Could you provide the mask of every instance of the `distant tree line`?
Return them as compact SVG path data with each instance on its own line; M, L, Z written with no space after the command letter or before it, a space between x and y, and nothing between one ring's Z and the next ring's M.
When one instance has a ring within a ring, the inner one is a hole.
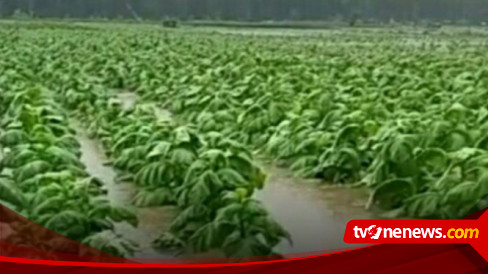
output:
M172 18L176 19L241 20L257 21L272 20L320 20L345 19L356 17L363 19L408 21L427 20L441 20L483 22L488 19L488 0L0 0L0 16L7 17L19 12L38 17L63 17L86 18L91 17L114 18L130 18L139 17L147 19L155 19Z

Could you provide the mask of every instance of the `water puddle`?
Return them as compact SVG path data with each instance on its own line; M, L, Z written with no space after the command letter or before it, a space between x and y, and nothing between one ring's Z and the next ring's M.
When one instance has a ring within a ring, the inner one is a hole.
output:
M350 189L337 186L323 187L317 181L294 178L290 171L272 166L266 169L270 177L264 189L256 193L256 198L262 202L272 217L284 227L291 235L293 241L292 245L287 242L282 242L277 249L278 253L288 254L319 251L355 247L343 242L343 237L347 221L354 219L368 219L373 218L373 214L364 208L367 201L367 193L360 189Z
M168 226L175 215L175 209L172 207L162 207L140 208L131 205L131 200L137 189L135 185L128 183L121 183L116 181L116 172L112 167L104 164L108 161L100 145L96 140L90 139L86 133L81 130L77 130L77 139L81 146L82 155L80 160L85 164L87 172L91 175L98 178L105 183L105 188L108 190L107 197L114 205L124 206L129 207L135 211L139 221L139 226L135 228L126 223L116 223L115 228L116 232L125 238L133 241L139 245L139 249L134 256L136 258L174 258L174 256L168 253L162 252L152 247L152 241L157 238L160 234L167 230Z

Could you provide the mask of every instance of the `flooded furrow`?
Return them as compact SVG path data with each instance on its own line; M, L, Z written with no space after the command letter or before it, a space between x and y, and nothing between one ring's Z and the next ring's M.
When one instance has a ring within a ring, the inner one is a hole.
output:
M312 180L307 180L296 178L286 169L269 166L267 170L269 178L264 189L256 193L256 199L261 201L272 217L284 227L291 235L293 243L282 242L276 250L281 253L288 254L328 250L353 247L343 242L343 237L347 221L354 219L366 219L373 218L373 214L365 209L367 198L367 193L360 189L353 189L336 186L323 187L319 182Z
M133 184L122 182L117 182L115 170L110 166L104 165L108 161L99 143L95 140L89 138L86 132L77 126L77 139L81 146L82 155L81 160L85 165L88 173L104 182L109 201L115 205L129 207L135 211L139 221L139 226L135 228L126 223L116 223L115 228L116 232L124 237L138 244L139 248L134 257L137 258L175 258L170 253L166 253L153 248L152 241L167 229L176 212L174 207L162 207L140 208L131 205L131 200L138 188Z
M289 254L337 249L353 247L343 242L344 232L348 221L354 219L371 219L374 215L365 209L368 195L364 190L347 188L336 186L326 186L315 180L306 180L294 177L291 171L284 168L279 168L272 165L264 165L269 177L263 190L256 192L255 196L265 207L273 218L279 223L290 233L293 242L283 241L277 248L277 252L283 254ZM139 96L129 91L124 91L119 93L117 98L125 110L135 107L138 103ZM162 108L156 108L155 115L159 118L173 118L171 112Z

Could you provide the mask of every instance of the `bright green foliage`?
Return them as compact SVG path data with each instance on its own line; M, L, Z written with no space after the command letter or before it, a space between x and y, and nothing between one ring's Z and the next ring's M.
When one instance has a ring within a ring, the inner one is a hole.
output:
M63 108L71 111L103 145L111 162L125 180L132 182L140 189L133 199L136 206L176 205L180 211L169 230L154 242L159 246L205 252L219 247L229 256L273 255L273 246L289 236L252 197L264 184L266 177L253 158L253 151L288 164L297 174L343 184L362 184L371 189L370 204L410 217L425 218L461 218L486 206L488 202L488 80L486 41L471 36L440 34L415 39L388 31L330 32L325 37L270 37L225 35L183 30L169 31L141 26L83 29L46 28L27 24L21 28L22 36L14 35L7 24L0 29L3 39L0 45L0 108L2 115L0 141L4 154L0 167L13 171L0 179L0 200L34 214L32 218L76 237L86 236L87 226L110 230L107 220L136 222L131 214L107 209L99 197L104 195L96 181L90 180L79 160L79 147L66 123ZM140 96L134 106L125 108L119 93L129 91ZM67 209L57 217L51 210L57 205ZM60 226L56 218L74 224L70 229ZM101 247L106 244L94 236L89 242ZM82 201L87 210L73 212L80 204L74 201ZM162 109L171 111L171 118L161 114ZM29 207L41 209L37 212L29 211ZM120 243L109 248L128 246Z
M98 241L104 241L103 236L111 236L107 233L115 228L113 223L126 221L137 227L137 219L135 215L123 208L114 207L105 199L102 184L95 178L88 177L80 160L79 145L74 137L61 108L53 99L54 95L48 90L34 86L32 88L26 87L24 91L15 90L16 85L11 85L11 92L1 93L2 109L6 110L2 115L1 123L4 130L0 141L2 174L0 174L0 202L16 210L35 222L74 240L87 243L103 251L117 255L130 256L135 251L130 243L123 241L119 244L113 242L109 245L99 246ZM22 83L28 84L30 80L15 74ZM112 237L105 239L112 241Z

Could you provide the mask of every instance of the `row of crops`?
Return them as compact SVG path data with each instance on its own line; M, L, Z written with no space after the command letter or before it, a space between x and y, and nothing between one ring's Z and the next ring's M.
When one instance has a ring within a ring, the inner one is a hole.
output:
M269 217L261 204L252 198L255 189L262 188L266 177L260 167L255 164L252 153L244 146L217 132L201 132L192 125L158 117L155 104L141 104L130 110L124 110L111 86L93 79L80 79L77 65L44 72L33 69L26 61L14 70L7 68L5 81L9 82L17 77L26 100L17 99L20 93L17 89L6 92L3 102L8 115L11 107L23 109L34 109L41 114L51 101L59 109L58 101L63 103L65 110L72 110L72 116L84 123L91 135L101 141L119 173L121 180L130 181L140 187L132 202L137 206L144 207L167 205L175 205L181 210L178 216L171 224L170 229L155 240L155 244L161 247L178 251L189 249L193 252L204 252L215 249L222 250L227 257L274 254L273 249L282 239L289 237L286 231ZM17 210L25 209L27 213L48 209L53 219L46 223L28 215L30 219L71 238L114 254L129 256L135 247L121 239L117 242L112 241L114 237L93 239L92 222L109 224L102 229L113 230L112 221L128 221L137 226L137 218L123 207L113 210L107 200L97 196L92 199L104 203L104 209L109 208L110 215L104 214L96 220L83 206L59 214L59 208L65 208L62 203L71 203L75 207L89 202L70 189L62 191L70 196L51 190L52 199L44 199L36 194L41 191L36 189L32 191L46 206L33 203L13 203ZM53 179L53 169L67 176L86 175L83 165L79 160L80 153L77 149L72 156L68 152L56 150L45 154L43 160L27 159L17 165L30 172L20 179L13 175L11 185L24 184L23 179L34 176L45 179L44 184L52 188L68 178L64 177ZM28 125L37 126L38 120L23 119L23 114L14 113L19 128L12 128L6 119L3 143L8 152L7 156L18 157L18 151L24 152L24 147L20 147L15 151L9 151L8 145L21 143L23 138L37 146L37 140L27 136L31 129ZM51 141L53 145L59 143L57 137L72 140L74 149L80 148L71 129L66 125L67 132L72 135L58 134L49 128L45 130L55 135ZM100 191L97 195L103 195L100 182L93 178L81 181L89 195L93 182ZM32 61L41 57L38 51L23 52L24 57ZM49 101L38 101L35 97L50 94ZM59 51L64 51L69 44L58 43ZM56 158L56 153L64 153L58 162L48 161ZM68 156L76 160L72 165L66 166ZM20 191L15 197L24 197L24 192ZM64 56L60 55L63 65L67 64ZM99 210L100 206L95 204L94 209ZM34 77L23 77L24 73ZM4 157L6 164L10 157ZM105 230L103 236L109 236ZM81 227L86 228L82 234Z
M488 107L484 99L488 94L487 45L481 40L444 36L425 38L412 42L411 37L387 34L334 33L321 37L259 37L215 34L182 30L172 31L140 26L72 27L37 24L11 25L0 28L0 79L1 143L2 153L0 199L31 219L69 237L110 252L127 256L135 247L113 234L113 222L128 221L137 226L137 216L126 209L113 206L106 200L102 182L90 177L79 160L81 153L68 119L81 121L91 135L102 143L120 179L137 185L139 190L132 200L139 207L175 205L180 213L155 242L158 247L199 252L220 249L228 256L271 255L276 244L290 237L268 214L252 195L265 184L266 177L256 159L263 156L283 163L300 176L318 178L330 183L368 187L371 191L369 206L376 206L400 216L415 218L461 218L488 205ZM128 91L140 95L139 103L128 109L122 106L117 94ZM171 112L174 117L163 117L157 113L164 109Z
M2 204L16 210L31 220L72 239L119 256L125 256L134 251L135 246L114 234L112 230L116 222L125 221L137 227L137 216L124 208L112 206L105 197L101 182L86 173L80 159L79 145L75 138L62 108L55 101L48 91L37 85L27 86L21 84L17 86L10 86L8 91L3 90L1 95L2 125L3 133L0 140L2 147L0 183L0 196ZM11 71L3 80L23 79L21 73ZM22 245L29 244L20 234L14 242ZM26 237L36 237L32 235L22 235ZM7 83L1 82L2 87Z

